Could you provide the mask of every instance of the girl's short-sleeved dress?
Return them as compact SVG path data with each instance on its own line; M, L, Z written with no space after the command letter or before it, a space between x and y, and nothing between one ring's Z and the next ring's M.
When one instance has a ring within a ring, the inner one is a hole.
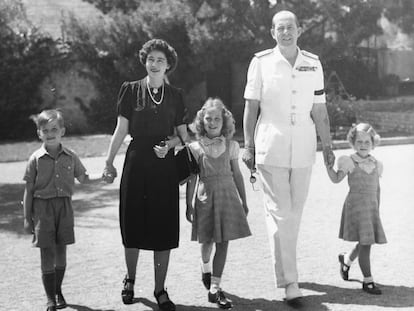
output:
M356 153L350 156L343 156L338 159L338 170L341 170L348 174L349 193L346 198L343 208L340 227L339 238L349 241L357 241L363 245L381 244L387 242L381 221L379 213L380 192L379 177L382 173L382 164L370 155L366 158L359 157Z
M122 239L124 247L160 251L178 247L179 235L179 184L174 157L174 149L170 150L165 158L157 158L152 147L174 133L174 127L184 123L184 105L182 93L179 89L164 83L164 99L158 106L149 95L145 78L139 81L129 82L124 82L121 87L118 99L118 114L129 120L129 133L132 138L127 150L120 185L120 205L119 214ZM158 102L161 98L162 88L158 93L153 95Z
M196 189L195 208L191 239L200 243L213 242L218 243L245 237L251 235L246 215L233 178L230 161L238 158L239 146L237 142L228 140L222 136L211 139L204 137L197 141L190 144L190 148L198 162L200 167L199 182Z

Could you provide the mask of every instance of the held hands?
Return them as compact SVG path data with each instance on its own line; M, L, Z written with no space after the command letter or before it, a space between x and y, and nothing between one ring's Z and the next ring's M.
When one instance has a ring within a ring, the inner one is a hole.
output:
M251 171L255 169L255 152L254 148L246 147L242 155L242 160L248 168Z
M107 183L113 183L114 180L117 176L117 171L113 164L109 164L107 163L105 167L102 175L102 179Z
M31 219L25 219L24 222L24 228L25 232L29 234L33 234L34 232L34 224L33 219L29 218Z
M188 220L191 224L193 222L194 218L194 209L192 205L191 204L187 204L186 212L186 216L187 222Z
M333 166L335 162L335 156L330 146L328 146L323 148L323 155L325 166L327 166L329 168L333 167Z

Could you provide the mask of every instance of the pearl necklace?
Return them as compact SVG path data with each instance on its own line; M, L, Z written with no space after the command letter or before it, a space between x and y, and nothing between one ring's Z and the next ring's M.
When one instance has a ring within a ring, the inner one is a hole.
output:
M147 87L151 100L157 105L161 104L163 100L164 94L164 83L162 84L162 88L161 97L159 101L156 101L152 94L151 89L150 91L149 82L147 78ZM157 94L158 93L158 89L156 89L157 91L153 93Z

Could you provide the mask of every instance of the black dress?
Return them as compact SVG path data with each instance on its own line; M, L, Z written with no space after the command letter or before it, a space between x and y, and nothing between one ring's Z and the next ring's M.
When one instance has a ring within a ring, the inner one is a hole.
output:
M125 247L161 251L178 247L179 235L179 183L174 158L174 150L170 149L165 158L157 158L152 147L173 134L175 126L184 124L184 105L182 93L179 89L165 83L164 100L157 106L150 97L146 85L146 79L133 82L124 82L121 87L118 99L118 114L129 120L129 133L132 139L126 154L122 175L120 189L120 225L123 244ZM162 89L159 89L156 100L160 100Z

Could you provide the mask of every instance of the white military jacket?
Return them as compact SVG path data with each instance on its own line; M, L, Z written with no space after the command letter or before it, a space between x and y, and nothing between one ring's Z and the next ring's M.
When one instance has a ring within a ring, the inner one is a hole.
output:
M316 132L314 123L311 117L311 111L314 104L325 104L324 81L322 66L317 55L298 49L298 56L293 67L280 52L277 46L275 48L256 53L249 66L246 85L244 95L245 99L260 100L260 113L255 132L256 163L273 166L291 168L301 168L311 166L315 162L316 144Z

